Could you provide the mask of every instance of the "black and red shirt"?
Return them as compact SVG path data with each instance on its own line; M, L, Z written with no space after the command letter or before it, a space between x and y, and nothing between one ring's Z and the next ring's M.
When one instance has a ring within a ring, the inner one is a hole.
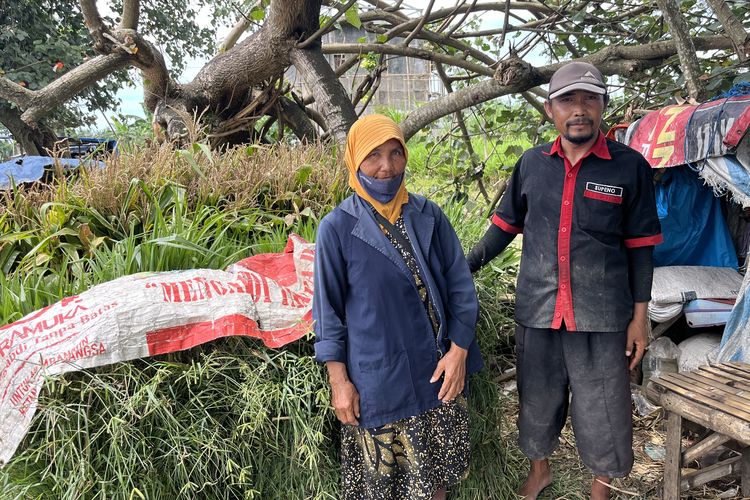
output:
M524 235L521 264L516 291L516 321L523 326L535 328L560 328L563 324L569 331L624 331L632 317L633 299L629 284L627 248L655 245L663 241L656 209L651 167L638 152L620 143L607 140L601 132L597 141L581 160L573 166L564 155L559 137L553 142L528 150L517 162L505 194L492 221L506 232Z

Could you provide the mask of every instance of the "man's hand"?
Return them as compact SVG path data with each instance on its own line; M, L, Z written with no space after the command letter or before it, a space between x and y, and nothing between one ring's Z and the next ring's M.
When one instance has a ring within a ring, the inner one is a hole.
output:
M466 359L468 354L467 350L460 347L453 342L449 350L438 363L430 381L432 383L437 382L443 374L444 378L438 395L438 399L445 403L453 400L464 388L466 372Z
M332 392L332 403L336 416L343 424L350 425L359 425L358 419L360 416L360 406L359 395L357 390L353 383L349 380L345 364L340 362L330 361L326 363L329 374L329 380Z
M633 318L627 327L626 356L631 358L629 368L631 370L639 363L643 356L648 345L648 326L647 302L635 303Z

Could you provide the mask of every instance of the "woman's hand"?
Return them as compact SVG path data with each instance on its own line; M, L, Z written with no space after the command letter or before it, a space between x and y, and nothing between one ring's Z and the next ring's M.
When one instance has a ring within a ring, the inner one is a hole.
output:
M445 403L453 400L464 388L466 372L466 362L468 351L460 347L453 342L449 350L438 363L430 382L435 384L443 374L444 376L443 382L438 395L438 399Z
M326 363L329 374L329 381L332 391L332 403L336 416L343 424L350 425L359 425L360 409L359 395L357 390L353 383L349 380L345 364L340 362L330 361Z

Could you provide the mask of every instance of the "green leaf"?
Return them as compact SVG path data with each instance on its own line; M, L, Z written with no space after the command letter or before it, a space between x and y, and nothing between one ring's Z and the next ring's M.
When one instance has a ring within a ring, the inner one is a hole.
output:
M380 34L376 36L376 39L377 43L384 43L388 41L388 36L384 34Z
M265 17L265 10L261 8L255 8L257 9L253 9L250 13L250 18L255 21L262 21Z
M362 23L359 16L357 4L355 2L345 13L345 17L348 23L358 29L362 27Z
M312 172L312 166L308 165L303 165L297 172L295 176L295 183L298 188L302 186L302 185L306 183L309 177Z

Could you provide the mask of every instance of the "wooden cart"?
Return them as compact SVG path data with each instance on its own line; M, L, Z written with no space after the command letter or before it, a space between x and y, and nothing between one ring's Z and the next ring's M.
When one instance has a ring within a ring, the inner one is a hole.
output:
M677 374L673 373L664 374L650 382L649 388L657 394L661 405L667 412L666 458L665 462L663 496L664 500L679 500L680 492L739 471L741 475L743 497L750 497L750 364L740 363L726 363L710 366L704 366L693 372ZM683 474L681 469L721 445L734 449L740 454L710 466ZM683 450L681 444L683 420L698 424L709 430L710 434L699 442Z

